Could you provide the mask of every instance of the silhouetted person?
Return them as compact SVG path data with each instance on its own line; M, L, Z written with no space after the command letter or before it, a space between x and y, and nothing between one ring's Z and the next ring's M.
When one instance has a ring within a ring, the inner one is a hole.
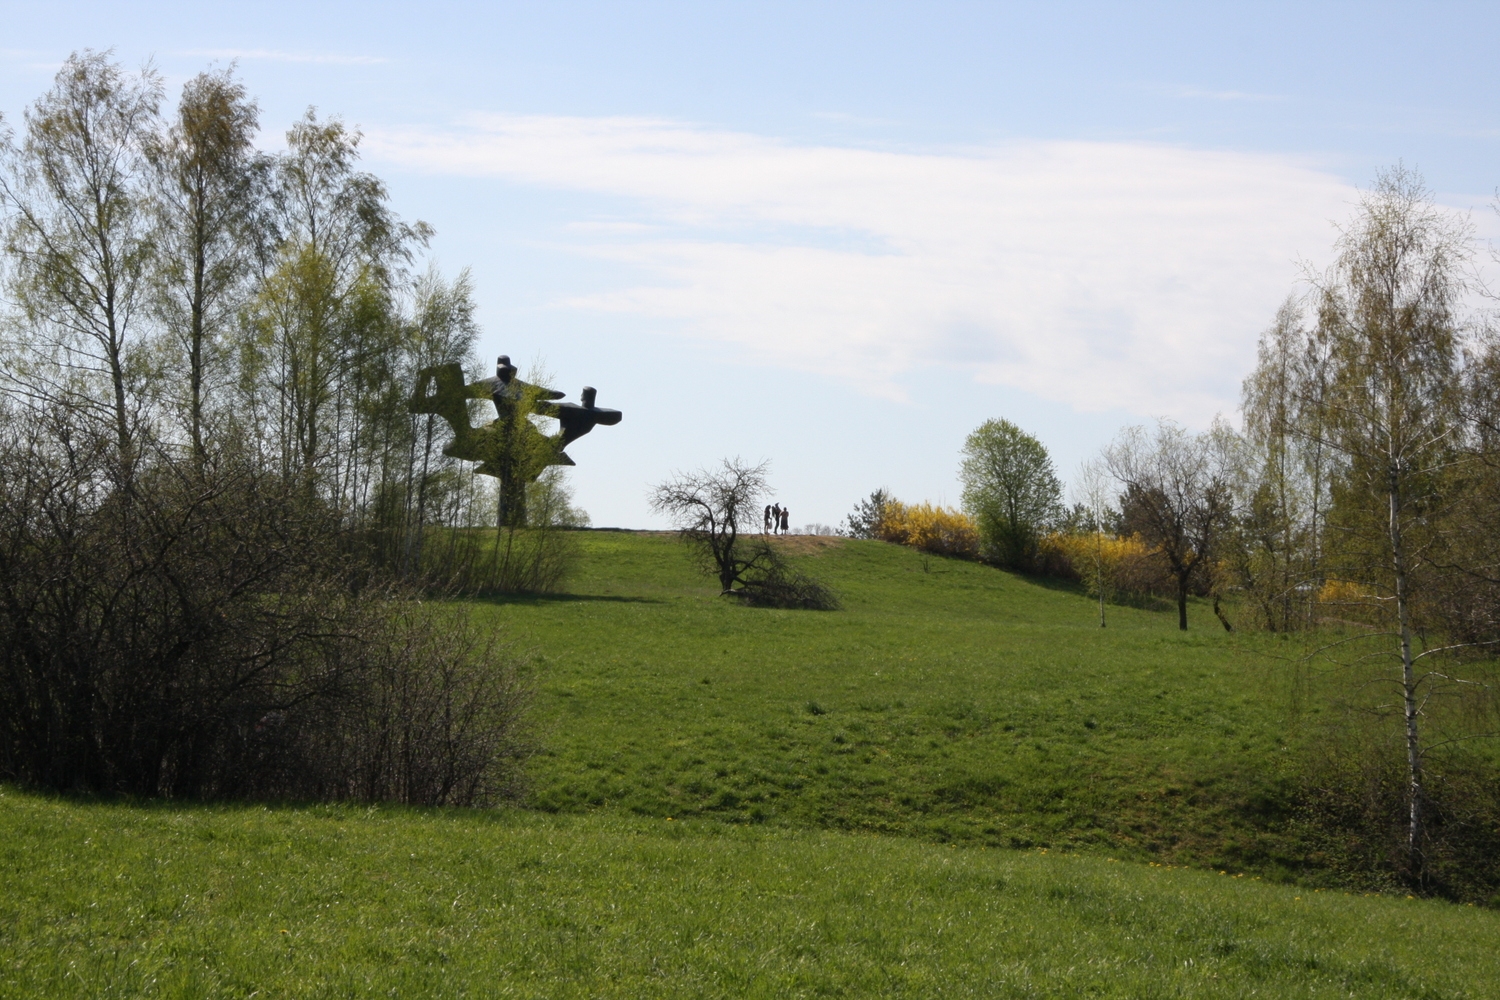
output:
M770 505L767 505L764 510L763 521L763 534L772 532L772 509Z
M772 529L773 533L779 533L780 528L781 508L779 503L772 506Z
M789 533L789 509L783 508L780 514L780 523L781 533L785 534Z

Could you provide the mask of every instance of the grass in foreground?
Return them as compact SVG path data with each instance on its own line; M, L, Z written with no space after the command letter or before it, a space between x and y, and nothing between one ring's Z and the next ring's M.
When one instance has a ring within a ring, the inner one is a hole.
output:
M672 536L595 531L581 535L586 557L566 596L497 601L489 613L523 646L541 651L547 752L533 763L532 805L551 811L619 810L639 816L714 817L733 822L870 831L989 846L1090 848L1129 857L1235 866L1284 875L1308 864L1308 849L1286 833L1289 713L1284 664L1261 654L1262 638L1226 635L1204 606L1195 608L1192 632L1178 633L1174 615L1113 606L1106 630L1086 597L972 563L934 558L882 543L798 538L804 567L841 592L845 610L827 613L744 608L720 598Z
M730 997L901 996L924 997L1488 997L1500 978L1500 913L1419 900L1318 893L1215 873L1110 862L1107 858L949 847L900 838L625 817L336 808L187 807L73 803L0 790L0 997Z

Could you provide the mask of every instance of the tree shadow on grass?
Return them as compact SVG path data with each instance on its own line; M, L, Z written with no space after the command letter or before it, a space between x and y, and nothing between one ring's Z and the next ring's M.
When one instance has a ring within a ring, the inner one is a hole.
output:
M1051 591L1066 593L1084 597L1090 597L1087 586L1080 581L1045 575L1022 572L1016 572L1017 576L1026 582Z
M242 813L270 814L274 813L343 818L355 816L367 818L413 816L427 818L457 819L461 818L511 821L532 811L511 800L487 806L417 805L389 801L321 800L317 799L184 797L149 796L86 790L64 790L23 786L12 782L0 782L0 791L19 799L62 804L83 809L132 809L147 813L165 814L232 815Z
M512 594L489 594L471 598L474 602L501 605L525 605L536 606L559 603L590 602L654 604L666 603L660 598L619 595L600 595L557 593L514 593Z
M1174 600L1156 595L1125 592L1112 594L1106 598L1106 605L1113 607L1125 607L1154 612L1174 611L1176 607ZM1097 599L1089 591L1087 584L1080 580L1071 580L1060 577L1020 572L1018 576L1027 582L1048 590L1086 598L1092 601Z

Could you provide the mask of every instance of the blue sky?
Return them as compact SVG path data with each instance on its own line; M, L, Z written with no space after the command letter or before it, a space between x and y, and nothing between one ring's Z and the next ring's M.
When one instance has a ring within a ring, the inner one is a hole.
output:
M112 47L128 66L152 58L173 89L203 66L231 61L262 104L267 146L310 104L364 129L367 167L388 180L398 212L437 227L432 254L444 271L473 268L487 355L541 360L570 395L587 382L626 419L575 444L577 496L599 525L651 526L644 492L669 472L731 455L772 461L773 480L795 523L836 522L860 496L883 484L905 499L956 502L958 452L965 434L987 417L1010 417L1047 443L1065 479L1123 425L1167 414L1197 427L1234 408L1260 332L1305 269L1325 262L1334 228L1378 169L1400 160L1421 170L1444 203L1472 214L1482 239L1498 228L1489 204L1500 178L1500 116L1491 82L1500 5L1248 4L1231 5L903 4L93 4L0 2L0 113L14 123L71 49Z

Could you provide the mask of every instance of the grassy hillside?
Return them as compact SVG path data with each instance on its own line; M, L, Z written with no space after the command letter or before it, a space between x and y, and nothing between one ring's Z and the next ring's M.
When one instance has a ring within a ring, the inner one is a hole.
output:
M1313 892L1212 873L1029 852L947 847L901 838L622 817L326 808L80 806L0 791L0 997L620 997L1239 997L1482 998L1500 981L1500 913L1426 901Z
M806 567L839 589L845 610L823 613L743 608L719 598L671 536L596 532L583 535L587 558L570 596L497 602L492 612L521 646L541 651L547 751L534 765L533 805L548 810L616 809L653 817L713 816L733 821L909 834L923 839L1013 847L1089 845L1121 855L1273 872L1303 863L1305 851L1284 841L1283 749L1290 722L1284 664L1259 647L1265 641L1227 635L1206 608L1194 608L1194 629L1178 633L1174 615L1111 607L1109 628L1098 628L1096 607L1085 597L971 563L933 558L884 543L792 538Z
M525 808L488 811L94 803L52 799L0 788L0 998L44 996L981 997L1490 997L1500 976L1500 912L1452 904L1339 891L1287 817L1289 746L1297 726L1277 642L1223 633L1204 607L1185 636L1170 615L1115 607L1102 631L1086 598L972 564L934 559L879 543L791 539L799 561L842 592L843 612L751 610L720 600L667 535L582 533L586 559L567 596L480 603L478 611L536 657L544 743Z

